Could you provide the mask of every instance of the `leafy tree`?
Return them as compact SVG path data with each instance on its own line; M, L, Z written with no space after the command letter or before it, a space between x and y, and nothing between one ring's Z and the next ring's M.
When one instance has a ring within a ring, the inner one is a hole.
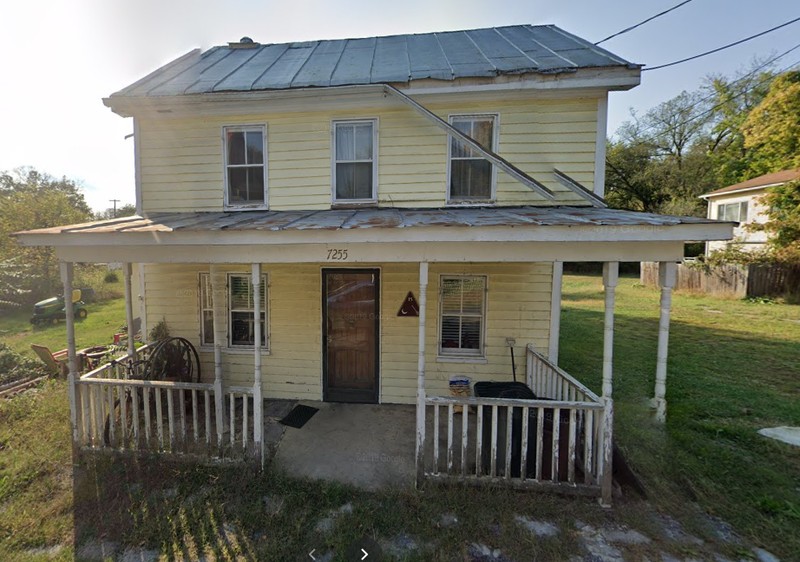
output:
M761 102L750 111L742 125L745 147L753 152L749 168L749 176L753 177L771 172L800 167L800 71L791 71L779 75L771 84L768 92Z
M24 269L24 282L20 285L19 274L14 275L16 291L28 291L35 297L56 293L60 287L58 262L51 247L21 247L10 234L17 231L55 226L91 220L92 214L77 183L66 178L58 179L30 168L21 168L10 172L0 173L0 262L13 261L14 267ZM19 300L13 296L4 300Z
M753 230L762 230L768 233L769 246L772 254L781 261L800 262L800 180L771 188L761 199L761 203L766 206L768 220L763 224L754 223L748 226Z

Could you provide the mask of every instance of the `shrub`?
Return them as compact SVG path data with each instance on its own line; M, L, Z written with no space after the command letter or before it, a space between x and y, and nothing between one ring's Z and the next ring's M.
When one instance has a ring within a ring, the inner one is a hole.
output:
M119 277L116 271L109 271L105 274L104 278L104 282L107 283L115 283L119 281Z
M169 329L166 322L163 318L159 322L155 324L149 333L149 341L154 342L166 339L170 337Z
M43 365L39 361L24 356L16 352L4 343L0 342L0 384L4 384L10 382L29 376L43 376L47 373Z

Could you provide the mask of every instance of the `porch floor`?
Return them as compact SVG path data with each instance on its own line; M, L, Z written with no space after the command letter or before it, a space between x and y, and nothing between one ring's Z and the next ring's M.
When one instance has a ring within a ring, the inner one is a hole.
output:
M340 482L370 490L413 486L415 474L415 407L411 405L389 405L312 402L304 401L299 403L320 409L301 429L286 427L275 446L273 462L293 476Z

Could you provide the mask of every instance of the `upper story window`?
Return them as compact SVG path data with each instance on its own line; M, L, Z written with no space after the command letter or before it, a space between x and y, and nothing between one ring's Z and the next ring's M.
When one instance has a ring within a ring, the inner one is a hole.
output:
M743 223L747 221L748 204L746 200L741 202L724 204L719 204L717 208L717 220L734 221Z
M245 126L241 127L224 127L225 183L225 207L248 208L265 208L267 204L266 130L264 126Z
M493 165L476 151L456 138L450 137L448 164L448 202L471 202L488 201L494 199L495 170ZM465 116L450 116L450 123L457 129L474 139L482 146L495 152L496 138L496 116L490 115L467 115Z
M356 121L337 121L333 123L333 160L332 164L333 186L333 202L354 202L375 201L377 197L377 120L358 120Z
M483 356L486 307L486 276L442 276L440 288L440 355Z

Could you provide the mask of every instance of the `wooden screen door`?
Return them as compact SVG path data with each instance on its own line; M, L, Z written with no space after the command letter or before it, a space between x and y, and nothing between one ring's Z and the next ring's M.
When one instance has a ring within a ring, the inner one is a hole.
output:
M378 403L379 354L379 270L367 269L322 269L323 341L323 395L325 401Z

